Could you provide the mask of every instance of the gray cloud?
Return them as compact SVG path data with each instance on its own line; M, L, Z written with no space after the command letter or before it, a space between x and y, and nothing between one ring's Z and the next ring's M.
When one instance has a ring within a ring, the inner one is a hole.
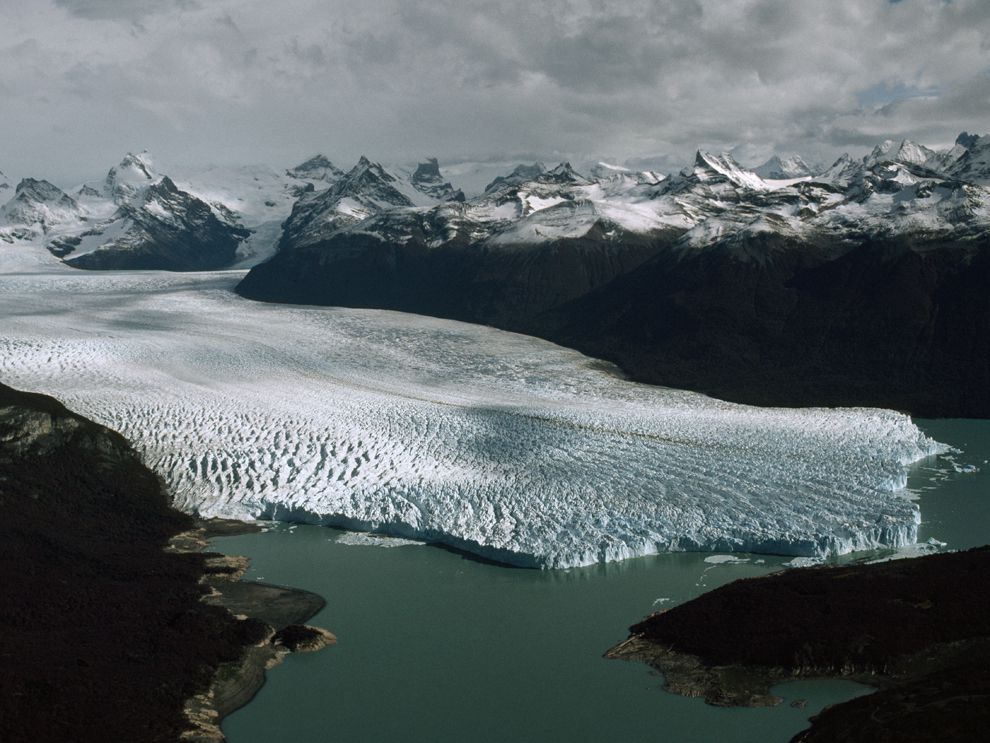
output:
M283 166L319 150L346 164L362 153L392 161L436 154L445 160L538 153L543 159L635 158L671 169L688 162L695 146L734 150L741 159L756 161L776 150L829 160L845 149L860 152L885 136L909 136L934 145L951 143L958 130L990 130L990 9L983 0L693 0L671 4L644 0L501 0L497 3L466 0L367 0L359 5L345 0L179 0L167 1L53 0L49 6L7 9L0 35L0 85L6 104L0 127L0 169L63 178L102 171L127 149L150 148L166 163L264 161Z
M166 13L173 12L177 9L193 9L199 7L195 0L54 0L55 5L64 9L77 17L89 19L98 19L137 20L152 13Z

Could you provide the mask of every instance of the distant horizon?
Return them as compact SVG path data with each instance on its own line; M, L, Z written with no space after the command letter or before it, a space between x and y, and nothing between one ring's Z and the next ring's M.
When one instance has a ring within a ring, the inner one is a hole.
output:
M10 193L24 177L45 180L67 191L102 180L109 170L129 155L148 155L159 174L179 177L199 175L213 169L250 167L269 168L276 172L289 170L317 156L324 156L335 166L346 172L363 157L384 167L411 169L431 158L437 158L442 175L456 185L456 176L449 175L444 171L467 165L490 166L493 171L503 167L506 173L517 165L541 163L550 169L559 164L568 163L580 174L588 176L588 170L598 164L610 165L636 171L652 170L672 175L691 165L698 151L721 155L728 154L745 169L753 170L767 163L775 156L780 158L799 157L808 165L816 168L827 169L845 154L857 160L864 158L877 146L888 140L898 142L906 139L936 151L949 150L961 134L975 134L983 136L985 132L969 132L964 130L958 133L952 142L935 144L909 138L881 137L872 145L863 147L856 151L846 151L826 161L819 160L802 152L790 151L773 151L764 160L745 162L733 151L701 146L695 147L680 166L668 168L649 165L654 158L659 162L670 162L673 158L669 156L639 157L633 156L623 159L590 156L578 159L559 153L547 158L535 153L521 153L515 156L501 153L481 158L445 158L437 154L428 154L421 157L402 160L390 160L375 157L373 153L362 153L350 160L334 157L326 149L314 151L291 162L279 164L261 161L202 162L194 165L183 162L183 158L161 158L157 152L148 148L127 149L101 171L69 177L52 176L40 172L13 173L0 163L0 171L10 184Z

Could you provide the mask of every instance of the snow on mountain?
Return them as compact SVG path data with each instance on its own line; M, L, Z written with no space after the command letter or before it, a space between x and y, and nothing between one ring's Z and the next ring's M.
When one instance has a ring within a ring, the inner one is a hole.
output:
M974 184L962 186L958 177L941 176L935 162L940 158L977 171L983 146L977 138L965 154L936 152L910 141L884 142L860 161L845 155L820 175L809 175L813 169L800 158L772 158L761 172L786 178L765 178L739 165L730 155L697 151L693 165L666 179L606 164L591 167L590 178L576 172L567 162L548 169L544 164L521 165L493 179L482 194L460 202L421 200L412 179L390 173L366 159L321 195L305 195L297 203L281 237L282 250L322 244L338 233L374 235L384 242L401 243L422 239L432 248L448 244L489 244L493 246L521 246L580 237L592 232L621 249L621 235L681 232L684 246L695 250L731 239L741 243L753 234L777 234L788 238L815 239L865 231L880 235L908 232L939 233L970 229L986 218L990 193ZM433 184L443 183L437 165L428 162L419 173Z
M444 180L441 174L437 158L431 158L424 162L419 164L410 177L410 181L417 189L438 201L454 201L463 202L466 198L462 191L453 187L450 183Z
M948 168L949 174L961 180L986 186L990 186L990 135L971 135L964 132L959 137L953 150L963 149Z
M699 182L708 185L715 185L726 183L736 187L758 191L770 190L770 186L756 174L743 168L727 153L716 155L699 149L696 154L694 165L682 171L681 175L686 183Z
M153 163L150 153L144 151L138 154L128 153L119 164L110 169L104 181L103 188L103 194L118 204L124 203L135 197L141 190L156 183L161 177L154 169Z
M828 168L814 178L815 181L834 184L842 188L848 187L848 186L854 178L861 176L864 169L862 160L855 160L848 153L844 153Z
M286 175L302 181L321 181L332 183L340 179L345 173L338 168L325 156L321 154L317 154L304 162L286 171Z
M10 226L21 226L27 234L35 233L46 234L59 224L66 222L77 222L84 217L85 212L76 201L63 191L47 181L30 178L25 178L17 185L14 197L0 208L0 221Z
M654 171L636 171L626 167L602 162L598 162L591 166L589 173L592 179L601 185L614 191L618 188L629 187L635 185L656 185L666 179L667 175Z
M876 146L872 152L865 158L865 165L870 166L891 162L909 165L925 166L936 157L936 152L924 146L906 139L899 142L889 139Z
M517 166L507 175L501 175L492 180L484 189L485 194L492 192L500 191L508 187L517 186L529 181L538 179L547 170L543 163L537 162L530 165L521 164Z
M356 165L324 191L303 194L295 204L289 217L283 225L282 244L289 242L297 246L310 245L320 242L336 231L359 223L386 211L410 208L429 208L454 199L449 198L437 199L434 193L449 197L453 194L453 188L445 189L443 184L427 184L424 180L418 185L413 182L413 174L395 173L381 165L362 156Z
M775 154L766 162L751 170L764 180L784 180L801 178L816 175L816 169L806 163L801 157L796 155L782 158Z
M282 172L266 166L208 167L176 179L176 184L182 189L211 205L219 218L250 230L251 234L238 248L236 266L251 266L268 258L275 252L282 230L282 224L291 214L293 206L301 197L323 191L344 175L324 155L317 155L298 165Z
M621 235L682 231L684 245L695 250L737 236L766 233L809 238L866 231L878 234L967 231L985 222L990 198L990 138L962 133L953 148L938 152L908 140L883 142L860 160L845 155L819 175L802 158L775 156L754 170L744 168L729 155L698 151L691 166L669 177L606 163L593 164L584 176L566 162L549 168L541 162L506 168L479 191L480 175L490 175L493 164L464 163L442 170L435 158L411 167L382 165L364 157L346 173L321 154L283 172L266 167L208 168L171 180L175 188L208 205L216 219L232 231L247 230L250 235L239 242L234 265L253 266L282 249L319 245L338 232L374 234L387 241L424 240L432 247L455 243L527 244L578 237L593 231L621 246ZM11 205L5 218L4 241L32 233L28 220L60 254L68 256L84 232L90 246L122 215L116 211L127 204L147 212L142 194L163 180L148 152L127 155L98 186L88 185L75 192L74 204L48 205L46 214L34 219L23 206ZM469 199L458 187L457 173L477 182Z

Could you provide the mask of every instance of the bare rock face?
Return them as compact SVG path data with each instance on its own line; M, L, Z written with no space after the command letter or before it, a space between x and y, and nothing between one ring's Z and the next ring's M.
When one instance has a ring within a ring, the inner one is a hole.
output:
M829 708L816 718L810 730L796 736L799 741L969 741L990 723L990 708L971 701L985 697L990 666L990 546L961 553L948 553L870 565L796 569L759 578L736 581L672 609L654 614L630 628L630 638L607 652L608 657L638 660L651 664L665 675L667 690L688 696L701 696L711 704L756 706L779 703L769 687L793 678L842 677L879 687L880 692Z
M174 510L159 478L145 467L123 436L69 411L54 399L0 387L0 551L0 585L4 585L0 613L0 739L7 743L120 740L136 743L178 739L191 725L184 712L188 698L209 691L220 669L241 663L249 649L266 642L268 656L274 655L272 628L257 619L236 619L226 608L201 601L210 588L200 582L209 572L202 554L166 552L169 539L193 526L191 518ZM242 569L236 560L223 568Z
M291 625L277 632L273 638L273 642L291 652L314 652L337 643L337 638L333 633L321 628L304 625Z
M85 269L206 270L226 267L234 261L238 246L251 233L226 219L220 219L213 208L205 202L180 189L166 176L132 195L130 200L123 202L109 222L82 234L62 239L55 247L56 253L72 266ZM99 243L96 249L82 250L91 242Z

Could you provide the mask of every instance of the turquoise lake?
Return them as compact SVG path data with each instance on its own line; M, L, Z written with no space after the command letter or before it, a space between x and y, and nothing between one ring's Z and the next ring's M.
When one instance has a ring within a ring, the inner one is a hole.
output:
M310 622L334 631L340 642L318 654L293 656L272 672L256 699L222 723L230 743L352 741L497 742L559 741L784 742L807 725L807 718L825 706L868 691L865 687L841 681L801 681L777 689L786 702L771 709L723 709L661 691L662 678L642 664L602 659L603 652L626 637L628 626L651 612L680 603L727 582L780 569L789 558L737 554L744 562L706 562L708 554L671 554L565 571L537 571L492 565L438 547L369 539L322 527L277 525L266 533L215 539L216 550L251 557L250 579L304 588L324 596L328 606ZM915 465L908 488L919 496L923 520L920 542L935 538L954 550L990 543L990 421L919 421L926 433L963 451L952 458L932 458Z

